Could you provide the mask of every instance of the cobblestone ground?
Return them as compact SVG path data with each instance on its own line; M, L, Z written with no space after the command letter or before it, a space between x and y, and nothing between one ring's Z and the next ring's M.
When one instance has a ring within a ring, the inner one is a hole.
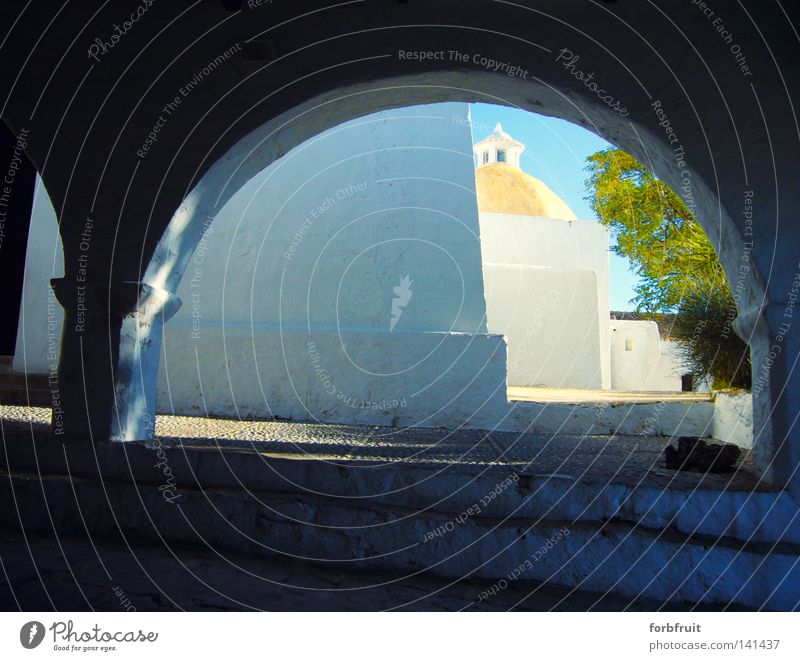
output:
M525 475L559 475L576 480L681 489L752 490L764 489L753 469L750 457L745 457L738 469L732 474L705 474L667 470L661 455L670 439L666 437L545 435L541 434L421 428L396 428L275 421L247 421L194 417L159 415L156 422L156 435L163 445L230 447L251 449L270 456L345 462L359 460L382 462L490 465L506 465ZM42 434L50 420L50 409L38 407L0 406L0 424L19 432L22 425Z
M36 536L0 531L0 610L124 611L128 606L140 611L179 610L205 611L238 610L325 611L425 610L436 611L485 610L560 610L581 611L658 610L659 604L641 599L633 601L614 595L601 595L527 581L509 581L505 589L497 589L497 581L463 579L456 582L424 574L408 576L387 573L343 571L332 567L271 558L257 558L226 553L221 555L173 545L167 548L97 540ZM669 610L689 610L689 605L669 603Z
M271 456L299 459L321 459L333 462L364 461L439 464L506 465L525 475L558 475L577 480L682 489L701 488L752 491L767 487L760 484L748 455L733 474L714 475L666 470L661 454L671 439L664 437L628 436L581 436L495 432L471 429L453 431L448 429L374 427L310 423L258 421L159 415L156 420L156 435L163 445L246 448ZM25 426L41 434L50 422L50 409L38 407L0 406L0 425L18 432Z

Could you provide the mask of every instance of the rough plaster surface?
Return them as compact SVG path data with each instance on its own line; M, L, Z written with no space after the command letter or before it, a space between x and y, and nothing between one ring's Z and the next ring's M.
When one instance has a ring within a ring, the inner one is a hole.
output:
M711 435L715 438L724 441L733 443L747 449L752 448L754 439L753 430L753 395L749 393L729 393L721 392L715 394L714 411L714 418Z
M192 326L176 323L166 328L164 360L159 389L161 411L181 414L230 416L233 411L241 418L270 418L400 426L450 427L462 424L473 427L490 427L508 410L505 391L505 344L500 336L442 333L305 331L270 328L255 337L252 328L222 328L204 327L198 340L191 340ZM171 352L173 346L181 347L174 359Z

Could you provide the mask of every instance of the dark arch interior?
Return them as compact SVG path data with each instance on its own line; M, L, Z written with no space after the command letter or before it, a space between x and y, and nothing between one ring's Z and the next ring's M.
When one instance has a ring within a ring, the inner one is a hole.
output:
M4 283L0 290L0 307L3 311L4 323L0 325L0 356L14 356L24 275L25 260L36 175L36 170L24 152L26 143L24 134L14 135L5 124L0 124L0 161L3 165L2 180L0 187L0 282Z

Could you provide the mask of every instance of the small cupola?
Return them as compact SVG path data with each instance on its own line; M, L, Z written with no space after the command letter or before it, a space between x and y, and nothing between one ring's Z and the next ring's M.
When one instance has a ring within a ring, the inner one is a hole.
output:
M473 146L477 161L477 166L499 163L504 163L517 168L520 168L520 156L525 149L525 145L515 140L509 135L503 131L501 124L497 123L493 133Z

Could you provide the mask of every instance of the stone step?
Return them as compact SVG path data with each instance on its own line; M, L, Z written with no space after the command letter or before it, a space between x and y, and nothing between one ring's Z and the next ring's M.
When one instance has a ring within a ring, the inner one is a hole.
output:
M0 404L13 404L27 406L48 406L52 404L49 382L49 375L38 373L26 373L10 371L4 372L0 371Z
M8 584L0 583L0 610L46 611L51 609L74 611L87 610L87 596L91 608L100 612L120 610L120 585L125 585L125 599L140 610L231 610L234 599L237 610L340 612L402 610L425 611L572 611L656 611L660 603L585 592L519 580L489 600L477 601L495 583L491 580L469 579L456 582L427 574L360 570L352 572L333 566L230 552L220 555L194 545L170 544L171 553L165 553L163 544L81 537L77 535L0 531L0 543ZM69 576L71 580L59 582L57 591L42 592L40 576ZM692 611L693 604L670 604L675 610ZM113 578L103 570L113 566Z
M267 556L277 555L349 569L378 569L410 573L425 571L454 579L471 576L495 581L478 599L488 599L515 580L530 580L588 591L659 600L711 604L738 604L756 608L785 610L796 608L800 584L800 548L791 544L754 544L725 536L713 538L613 521L565 520L543 517L496 517L391 506L364 500L330 498L312 493L298 494L247 492L241 489L175 487L164 465L154 469L163 475L160 485L146 485L112 479L96 480L19 473L0 479L0 495L17 506L0 510L0 525L21 525L27 530L49 530L54 521L61 531L87 529L92 536L109 537L122 533L148 539Z
M732 537L743 541L800 543L798 505L789 492L773 490L754 475L737 483L736 474L713 476L654 468L630 477L618 468L630 460L630 453L645 451L634 444L606 458L618 467L615 473L593 470L567 475L538 472L537 466L464 459L462 451L445 453L443 461L433 463L377 460L359 454L355 445L349 456L339 451L322 455L316 447L341 436L341 429L275 422L271 434L286 434L282 443L233 442L226 438L200 440L156 437L151 442L102 443L74 437L67 443L56 434L49 439L49 426L28 421L44 419L34 413L42 409L4 407L3 424L8 440L5 453L0 453L0 466L14 472L38 472L159 485L163 477L152 468L158 456L168 463L174 483L180 488L229 488L303 496L310 490L334 499L370 501L388 507L438 511L450 516L479 509L483 515L501 519L519 517L580 521L620 521L652 529L674 529L682 533ZM587 438L549 438L540 453L552 452L552 446L582 448ZM590 444L583 449L589 461L596 460L597 447ZM434 444L436 435L417 430L423 440ZM362 437L348 435L351 445ZM308 437L317 438L318 444L307 444ZM623 442L600 439L600 444Z

